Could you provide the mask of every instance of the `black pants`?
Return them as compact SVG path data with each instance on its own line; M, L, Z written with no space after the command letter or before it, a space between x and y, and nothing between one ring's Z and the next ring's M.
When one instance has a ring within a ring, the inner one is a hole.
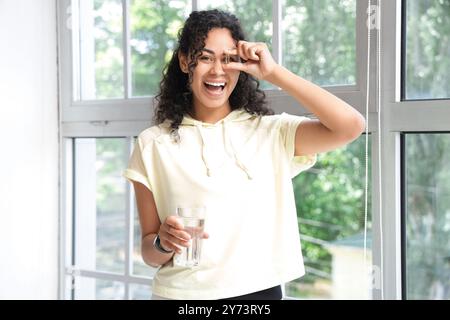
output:
M240 296L223 299L220 300L281 300L282 298L282 294L281 285L278 285L278 286L252 293Z

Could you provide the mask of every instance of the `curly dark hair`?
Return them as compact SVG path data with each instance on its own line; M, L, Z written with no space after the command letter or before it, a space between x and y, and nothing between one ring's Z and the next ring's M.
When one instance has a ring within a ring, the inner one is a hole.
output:
M214 28L227 28L235 41L245 40L245 35L238 19L232 14L214 9L215 10L193 11L178 34L178 45L174 51L171 59L164 69L162 79L160 83L160 92L155 96L156 105L154 117L155 124L161 124L167 119L171 121L172 132L177 130L185 114L193 114L192 92L190 87L194 68L197 66L197 59L201 55L209 31ZM232 110L243 108L251 114L263 115L274 114L272 110L268 108L265 94L259 87L259 81L245 72L241 72L236 86L229 98L229 102ZM179 52L189 58L188 74L181 72L178 55Z

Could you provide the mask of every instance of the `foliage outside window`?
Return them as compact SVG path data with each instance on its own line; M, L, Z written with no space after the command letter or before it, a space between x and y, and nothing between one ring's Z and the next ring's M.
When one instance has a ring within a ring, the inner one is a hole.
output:
M405 184L406 206L405 210L406 254L405 268L406 274L406 299L450 299L450 165L450 134L425 134L407 134L405 138Z
M406 25L407 29L406 40L406 46L405 95L405 99L429 99L450 98L450 13L450 1L446 0L433 1L413 0L403 1L406 6Z
M364 262L364 217L365 135L347 146L325 154L320 154L317 164L311 169L299 175L293 180L297 206L298 219L306 272L305 276L287 285L287 295L304 298L341 299L371 299L369 272ZM371 189L369 180L368 207L368 219L367 250L370 266L371 246ZM369 161L369 178L371 167Z
M356 81L356 0L339 1L331 0L287 0L283 8L283 64L291 71L317 84L326 86L333 85L354 85Z

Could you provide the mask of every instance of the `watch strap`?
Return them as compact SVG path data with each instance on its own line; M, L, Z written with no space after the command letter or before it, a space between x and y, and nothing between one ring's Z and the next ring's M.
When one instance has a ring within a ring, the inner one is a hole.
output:
M160 239L159 234L157 234L154 240L153 245L159 252L166 254L173 253L173 250L171 250L169 251L163 248L160 243Z

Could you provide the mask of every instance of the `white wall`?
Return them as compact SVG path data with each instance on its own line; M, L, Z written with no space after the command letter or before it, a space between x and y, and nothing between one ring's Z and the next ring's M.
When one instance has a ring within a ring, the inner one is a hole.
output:
M57 299L58 207L58 136L56 30L56 0L0 0L0 171L0 299Z

